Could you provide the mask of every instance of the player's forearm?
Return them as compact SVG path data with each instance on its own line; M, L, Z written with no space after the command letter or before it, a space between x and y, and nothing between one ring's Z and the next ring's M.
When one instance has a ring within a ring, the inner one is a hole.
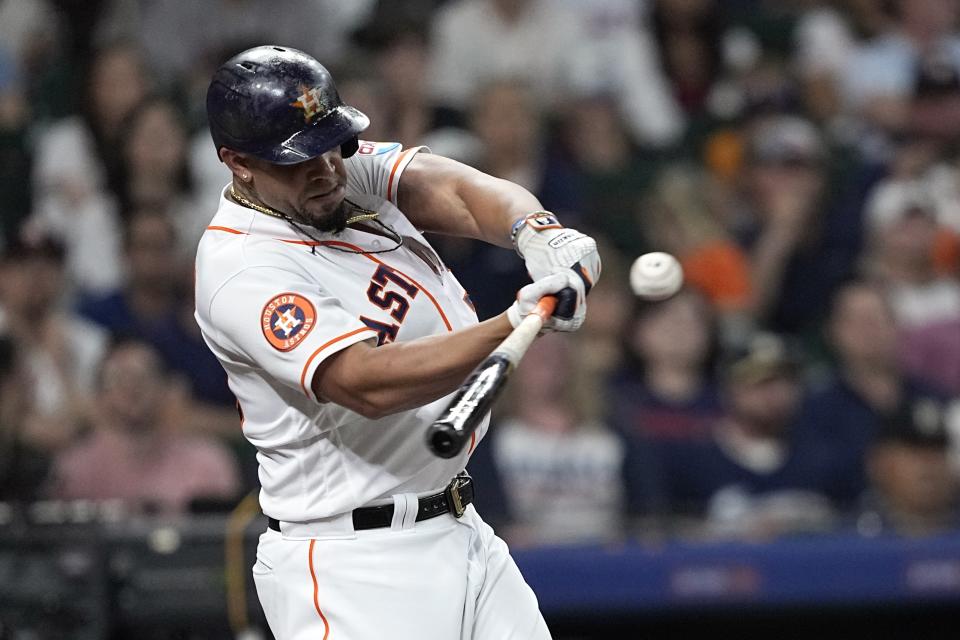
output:
M537 198L521 186L491 176L446 158L421 154L406 169L400 185L399 198L401 209L422 230L483 240L492 244L505 247L511 246L510 233L513 222L543 207Z
M429 403L455 390L469 374L510 332L512 328L504 313L477 325L451 333L398 343L391 343L374 348L362 343L345 349L316 373L313 383L315 393L320 397L344 406L367 417L377 418Z
M474 218L481 234L480 238L492 244L504 247L511 247L511 227L515 221L543 208L539 200L521 186L477 172L478 176L463 179L457 192L464 206Z

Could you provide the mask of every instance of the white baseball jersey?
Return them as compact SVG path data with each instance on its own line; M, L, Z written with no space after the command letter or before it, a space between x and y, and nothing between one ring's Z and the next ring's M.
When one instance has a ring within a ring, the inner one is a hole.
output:
M361 142L358 152L346 160L348 200L377 213L384 224L428 249L424 258L412 249L410 240L394 251L390 239L349 227L340 234L298 231L287 221L235 204L222 193L218 210L199 243L196 267L196 317L207 343L223 365L242 414L244 436L258 448L263 512L281 521L302 522L333 516L396 494L432 492L445 486L465 465L475 442L455 459L444 460L428 452L424 432L447 404L449 397L374 421L336 404L317 400L310 387L315 370L326 358L362 340L381 344L449 332L475 324L478 319L464 289L433 253L425 239L397 207L398 186L405 167L422 148L401 149L400 144ZM486 431L486 419L475 434L478 441ZM387 383L396 372L381 371Z

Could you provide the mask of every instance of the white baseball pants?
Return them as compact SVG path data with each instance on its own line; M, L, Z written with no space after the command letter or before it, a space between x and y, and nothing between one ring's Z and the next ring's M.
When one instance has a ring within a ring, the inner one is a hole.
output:
M341 529L308 525L282 526L283 533L268 529L260 538L253 574L258 595L271 629L277 640L526 640L550 640L550 634L539 610L535 595L523 579L504 542L483 522L471 504L459 520L448 514L414 524L416 496L396 496L393 527L355 531L347 520L341 522Z

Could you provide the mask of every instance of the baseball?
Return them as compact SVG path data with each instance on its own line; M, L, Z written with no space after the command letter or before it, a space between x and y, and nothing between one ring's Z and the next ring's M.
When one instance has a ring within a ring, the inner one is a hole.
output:
M683 283L683 273L681 265L676 258L666 252L652 252L640 256L632 264L629 275L631 290L639 297L650 300L663 300L673 295L679 291Z

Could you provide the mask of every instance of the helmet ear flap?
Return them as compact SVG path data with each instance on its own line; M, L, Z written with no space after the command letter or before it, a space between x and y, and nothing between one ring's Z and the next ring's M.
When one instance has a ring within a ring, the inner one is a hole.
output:
M354 137L343 143L340 148L341 150L341 156L344 158L348 158L356 153L358 149L359 145L357 136Z

